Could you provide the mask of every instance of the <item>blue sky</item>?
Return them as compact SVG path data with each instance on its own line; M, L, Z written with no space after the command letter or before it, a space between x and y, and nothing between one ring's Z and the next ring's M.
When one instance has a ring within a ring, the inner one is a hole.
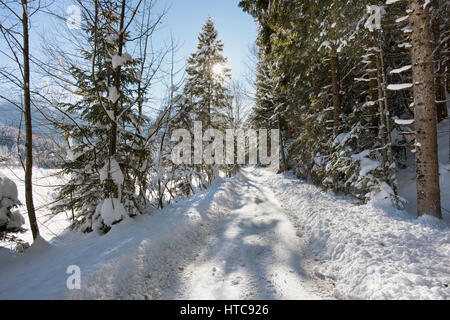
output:
M224 54L228 59L228 66L231 70L233 79L242 79L244 74L248 72L246 64L248 60L249 47L253 44L256 37L256 25L251 16L241 10L238 6L239 0L156 0L156 7L157 11L166 6L169 10L160 29L153 38L155 47L170 42L170 35L172 34L181 47L176 54L176 59L180 61L180 65L185 63L185 59L196 50L199 35L202 26L210 15L214 21L220 37L224 44ZM58 36L58 28L66 26L47 14L43 13L32 18L31 39L31 45L32 53L38 51L41 46L42 39L40 35L49 33ZM69 0L53 2L50 11L65 15L67 8L74 3ZM0 9L0 16L4 17L10 15L4 9ZM0 65L9 64L2 55ZM153 91L158 96L157 92L163 89L154 87Z
M232 70L232 74L234 78L239 78L242 74L246 72L245 60L247 59L248 47L253 44L256 37L256 25L251 16L241 10L238 6L239 0L176 0L166 1L160 0L160 4L171 6L164 24L164 29L160 30L162 34L170 34L171 30L175 37L183 46L178 53L180 57L186 57L196 50L197 42L197 38L203 24L210 15L217 26L220 39L224 42L224 55L228 57L229 66Z
M256 36L256 25L251 16L241 10L238 6L239 0L157 0L157 10L167 6L169 10L162 27L155 36L156 41L167 41L170 37L171 31L175 38L183 46L177 54L179 58L187 58L190 54L196 50L197 38L203 24L210 15L215 23L219 33L219 37L224 43L224 55L228 57L233 76L238 77L246 71L245 62L248 52L248 47L253 44ZM41 14L33 20L31 34L31 44L39 46L40 38L36 33L41 33L56 27L53 23L49 23L52 18L45 14ZM65 11L72 3L71 1L55 2L55 6L50 10L60 13ZM8 13L0 10L3 15Z

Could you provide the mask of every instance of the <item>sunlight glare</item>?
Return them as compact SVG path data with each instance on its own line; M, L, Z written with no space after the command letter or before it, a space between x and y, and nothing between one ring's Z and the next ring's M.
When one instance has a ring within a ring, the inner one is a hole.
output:
M212 69L214 75L219 76L223 75L224 71L224 67L223 64L218 63L214 65Z

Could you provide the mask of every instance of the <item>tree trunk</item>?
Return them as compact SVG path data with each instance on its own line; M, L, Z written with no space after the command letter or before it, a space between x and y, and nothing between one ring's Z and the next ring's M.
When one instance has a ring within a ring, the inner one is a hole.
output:
M117 117L119 113L118 106L119 108L120 97L113 105L114 120L111 124L110 134L109 155L111 159L116 153L117 149L117 145L118 123L119 119ZM126 5L126 0L122 0L121 13L119 25L118 48L118 55L121 56L123 52L124 36L124 24ZM121 84L121 67L120 65L115 69L114 80L114 85L116 89L118 94L120 94ZM115 199L119 197L119 192L118 187L111 179L107 179L110 180L107 182L110 186L111 191Z
M110 156L115 155L117 147L117 123L118 119L116 119L118 112L118 106L120 99L120 97L115 104L114 102L114 116L116 121L112 123L111 130L110 150L109 151ZM124 32L123 30L124 26L126 0L122 0L121 13L119 26L118 47L118 55L121 56L123 52ZM118 93L120 94L121 80L121 67L120 65L115 69L114 81L114 85Z
M334 110L333 108L334 122L334 138L339 134L340 118L341 103L340 92L340 82L339 65L339 61L337 56L331 56L330 61L331 72L332 84L333 104Z
M389 179L389 175L387 166L388 162L386 146L387 147L386 129L384 105L383 101L386 97L383 96L383 92L381 80L381 66L379 57L376 57L377 73L377 81L378 103L379 113L380 119L379 134L381 142L381 146L382 162L383 172L386 182L390 185Z
M411 36L412 49L411 50L413 81L414 85L414 104L416 140L416 173L418 208L418 216L428 214L442 219L441 209L439 181L437 143L436 111L432 54L432 48L430 40L430 16L428 7L424 9L424 0L409 0L409 7L412 11L409 18L412 31Z
M378 137L378 119L377 112L378 98L379 100L378 93L378 88L377 77L378 77L376 69L377 69L377 58L374 52L370 57L370 61L369 68L370 70L369 75L370 79L369 84L369 88L371 103L369 107L370 120L369 124L371 128L369 129L374 137Z
M380 115L384 119L386 125L387 147L387 153L389 162L389 166L388 168L390 171L389 181L395 195L397 195L397 189L396 170L394 157L392 148L391 121L389 108L388 104L387 87L387 81L386 77L384 61L384 57L383 40L380 33L379 44L379 52L380 70L382 78L382 86L384 109L384 113Z
M432 20L432 27L434 44L434 48L435 56L434 54L435 66L435 87L436 91L437 111L437 121L440 122L448 116L447 111L446 95L446 91L444 85L444 67L441 60L440 37L441 35L439 22L436 18Z
M24 111L26 132L25 143L26 160L25 167L25 200L29 218L30 225L34 241L39 235L39 231L34 206L32 188L32 168L33 164L32 147L32 130L31 107L30 89L29 44L28 23L27 0L22 0L23 13L22 16L23 38L23 73L24 79L23 83L24 103Z
M284 148L284 144L282 131L281 120L280 115L278 115L278 127L280 138L280 144L281 162L281 166L278 171L278 173L282 173L282 172L286 171L287 166L285 153Z
M444 69L443 74L445 71L445 81L446 95L447 100L450 93L450 59L447 59ZM447 37L447 39L445 45L445 52L450 52L450 37Z

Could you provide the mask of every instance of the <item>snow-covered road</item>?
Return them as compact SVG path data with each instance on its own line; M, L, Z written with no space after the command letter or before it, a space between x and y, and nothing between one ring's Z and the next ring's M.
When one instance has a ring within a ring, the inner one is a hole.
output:
M302 253L303 246L293 226L273 193L251 169L244 169L233 179L229 189L229 199L222 199L232 205L225 218L218 223L206 245L200 252L199 257L192 263L187 266L182 276L183 288L176 297L183 299L318 299L319 297L304 268L304 263Z
M157 212L124 221L117 225L106 235L91 234L87 235L67 231L47 244L43 239L36 243L23 256L0 249L0 298L13 299L21 298L30 299L68 298L85 299L280 299L317 299L319 296L305 269L302 253L303 246L294 228L272 192L254 172L263 170L245 169L232 178L217 181L206 191ZM66 286L67 275L66 270L69 265L78 265L81 270L81 289L69 291Z
M209 189L163 209L133 218L128 218L113 227L106 235L82 234L67 230L47 243L42 238L22 255L0 247L0 299L50 299L54 298L99 299L318 299L323 298L352 299L450 299L450 218L447 214L442 221L428 216L419 218L391 207L389 199L382 192L366 205L356 205L353 198L322 191L316 186L297 179L290 173L277 175L265 168L244 168L234 177L215 181ZM66 272L70 265L80 266L81 274L81 289L69 290L65 284L69 276ZM448 189L443 192L448 198Z

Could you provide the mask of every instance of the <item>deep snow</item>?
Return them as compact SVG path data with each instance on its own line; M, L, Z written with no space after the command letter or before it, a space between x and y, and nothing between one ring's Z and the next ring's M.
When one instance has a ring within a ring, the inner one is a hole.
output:
M0 249L0 299L94 298L131 299L316 299L322 298L359 299L448 299L450 276L450 223L447 215L443 221L428 217L418 219L405 212L392 209L382 196L365 205L355 205L352 198L339 196L321 191L318 187L298 180L289 174L277 175L267 169L246 168L233 178L219 180L207 191L152 214L126 220L112 227L111 231L103 236L93 233L87 235L67 231L48 242L40 238L25 254L14 253L4 248ZM81 290L70 291L66 287L68 265L78 265L81 269Z
M33 197L39 229L42 237L46 240L50 240L54 237L60 234L70 225L70 214L61 213L56 216L50 212L50 208L54 200L55 188L65 183L65 177L60 174L60 170L52 169L43 169L34 167L33 170ZM16 184L18 189L18 199L23 205L16 209L22 214L25 221L24 227L27 231L23 233L18 233L14 235L25 242L32 243L32 236L25 204L24 170L18 166L0 166L0 173L6 176ZM7 243L0 241L0 247L7 247L11 248L12 243Z
M262 184L269 185L281 203L297 230L300 237L306 242L308 249L307 257L310 261L313 276L320 281L331 284L331 295L339 299L450 299L450 293L450 220L447 214L442 221L429 216L417 218L409 213L392 208L389 199L380 194L366 205L355 205L351 197L337 196L331 192L325 193L315 186L298 180L290 175L276 176L265 171L258 171ZM443 194L449 194L447 189Z
M170 299L187 298L222 299L275 298L290 299L316 299L320 296L304 269L301 249L302 245L289 221L270 190L252 180L253 174L244 171L231 179L219 180L208 191L149 216L142 216L124 221L114 226L108 234L101 236L94 234L85 235L68 232L48 243L41 238L25 254L12 256L11 252L6 253L3 248L2 265L0 269L0 299L95 298L132 299ZM81 290L70 291L66 289L67 267L74 264L81 268L82 280Z

